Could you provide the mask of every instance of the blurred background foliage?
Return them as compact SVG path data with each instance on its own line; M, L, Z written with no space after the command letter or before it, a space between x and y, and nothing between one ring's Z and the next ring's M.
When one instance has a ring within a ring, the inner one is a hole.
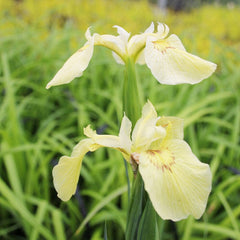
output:
M63 203L57 197L52 182L51 170L61 155L69 155L73 146L83 137L82 128L90 123L99 133L116 134L119 128L119 121L122 116L121 90L124 67L116 64L108 50L96 47L93 58L83 76L70 84L46 90L45 86L68 57L85 43L84 33L88 27L92 25L92 32L116 34L116 30L111 26L120 25L133 34L142 32L153 22L163 22L169 25L170 32L178 35L188 51L219 64L216 73L210 78L197 85L164 86L160 85L145 66L137 66L139 78L145 98L149 98L156 107L159 115L172 115L185 118L185 138L201 161L209 163L213 174L213 188L206 212L200 220L195 220L191 217L178 223L158 219L159 231L159 239L181 239L185 240L214 239L240 239L240 174L240 149L239 145L240 121L240 37L239 19L240 13L239 1L173 1L165 1L166 8L158 8L160 1L94 0L39 0L9 0L0 2L0 185L0 239L61 239L104 239L104 226L106 222L108 239L124 239L124 233L128 201L125 168L121 156L114 151L101 149L85 157L77 193L69 202ZM131 168L128 173L132 177Z

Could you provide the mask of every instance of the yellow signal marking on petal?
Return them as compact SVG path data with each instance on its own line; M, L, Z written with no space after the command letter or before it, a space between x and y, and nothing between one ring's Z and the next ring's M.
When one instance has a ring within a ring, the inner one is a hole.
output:
M167 170L172 173L172 171L171 167L175 164L175 158L171 152L168 148L164 148L166 149L158 150L147 150L146 152L150 161L157 169L161 169L163 173L166 169Z
M158 50L163 54L166 54L168 48L169 49L176 49L176 48L171 46L164 40L159 40L151 42L154 44L154 48Z

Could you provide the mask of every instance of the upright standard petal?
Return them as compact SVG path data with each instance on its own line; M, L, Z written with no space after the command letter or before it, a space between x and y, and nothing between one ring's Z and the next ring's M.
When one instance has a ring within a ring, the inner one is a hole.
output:
M187 143L182 140L177 139L168 141L158 149L148 150L140 154L139 161L139 170L144 182L145 188L148 193L154 207L158 214L164 219L169 219L174 221L178 221L192 215L197 219L201 217L206 207L208 197L211 190L211 172L208 165L200 162L192 152Z
M153 106L149 100L144 106L142 110L142 116L137 122L133 130L132 136L132 140L134 148L138 148L144 146L146 147L147 143L149 143L149 140L151 140L154 133L154 131L157 119L157 114L154 107Z
M129 33L124 29L121 27L117 25L116 25L112 27L116 28L119 35L119 37L123 42L125 47L127 44L128 40L130 36L130 33Z
M58 163L53 169L53 180L54 186L58 194L58 197L63 201L68 201L71 197L76 191L77 184L79 177L82 164L82 161L85 154L89 151L93 151L94 142L90 139L86 139L81 141L75 147L71 156L72 157L65 156L61 157ZM94 149L95 150L99 147L95 146Z
M79 142L74 148L72 153L70 157L66 156L61 157L58 164L53 168L53 178L54 186L57 192L60 199L64 201L68 201L75 192L80 173L83 158L88 151L94 151L101 147L108 147L116 149L120 151L126 160L130 161L130 155L131 143L129 135L131 128L131 123L125 115L122 122L120 133L119 136L107 135L99 135L93 130L89 126L84 129L84 134L89 137ZM130 144L129 146L126 144Z
M94 44L94 38L90 38L90 40L80 49L69 58L62 67L57 73L52 80L48 83L46 87L47 89L53 86L61 85L62 84L66 84L70 82L75 78L81 76L83 72L87 67L91 59L93 54Z
M131 141L130 136L132 125L131 121L124 115L123 119L122 120L120 129L119 134L120 141L121 147L122 148L126 150L128 154L130 154L132 142ZM127 158L126 160L128 160Z
M141 64L145 64L145 60L144 53L143 49L144 49L146 42L147 36L151 35L154 31L154 23L152 22L150 26L146 29L144 33L132 36L127 44L127 48L129 56L132 56L135 60L136 63Z
M163 39L164 38L168 35L169 31L169 27L165 24L159 23L158 21L157 31L157 35L158 33L159 37Z
M132 151L134 152L138 152L143 150L144 149L148 149L151 143L155 141L160 138L164 137L166 133L165 129L161 126L156 126L156 123L158 119L157 116L155 109L150 101L148 101L144 106L142 112L142 116L137 122L133 130L132 137Z
M184 124L183 119L176 117L168 117L162 116L164 117L159 117L157 122L157 126L161 126L168 130L168 138L175 139L183 139L184 134L183 131ZM171 127L169 129L168 127L171 123Z
M185 51L185 50L179 38L175 35L172 35L166 39L157 39L154 37L149 37L147 40L145 50L145 60L147 65L150 69L155 78L162 84L167 84L172 85L184 83L195 84L210 76L214 72L216 68L216 64L202 59Z

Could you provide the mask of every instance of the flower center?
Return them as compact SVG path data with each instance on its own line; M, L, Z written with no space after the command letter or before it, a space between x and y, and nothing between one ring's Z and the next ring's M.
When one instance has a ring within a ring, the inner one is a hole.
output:
M147 150L146 152L150 161L153 165L159 169L163 170L161 171L163 172L166 170L172 172L172 167L175 163L175 158L171 152L168 148L164 148L166 149L156 150Z

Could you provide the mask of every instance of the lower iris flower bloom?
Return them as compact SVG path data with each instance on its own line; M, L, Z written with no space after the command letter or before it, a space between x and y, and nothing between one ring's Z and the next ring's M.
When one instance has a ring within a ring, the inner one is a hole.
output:
M102 147L109 147L120 151L125 159L132 165L134 171L139 171L143 179L145 188L156 211L161 218L176 221L186 218L192 214L196 219L200 218L205 210L209 194L211 190L211 172L208 165L199 161L197 157L193 154L190 147L183 139L183 120L176 117L158 117L153 105L148 101L144 106L142 112L142 116L137 122L131 134L132 124L126 116L123 117L119 134L118 136L108 135L99 135L88 126L84 129L84 133L88 138L80 141L74 148L70 157L66 156L61 157L58 164L54 167L53 171L54 185L58 193L58 197L64 201L68 201L75 192L80 173L83 158L87 152L96 150Z

